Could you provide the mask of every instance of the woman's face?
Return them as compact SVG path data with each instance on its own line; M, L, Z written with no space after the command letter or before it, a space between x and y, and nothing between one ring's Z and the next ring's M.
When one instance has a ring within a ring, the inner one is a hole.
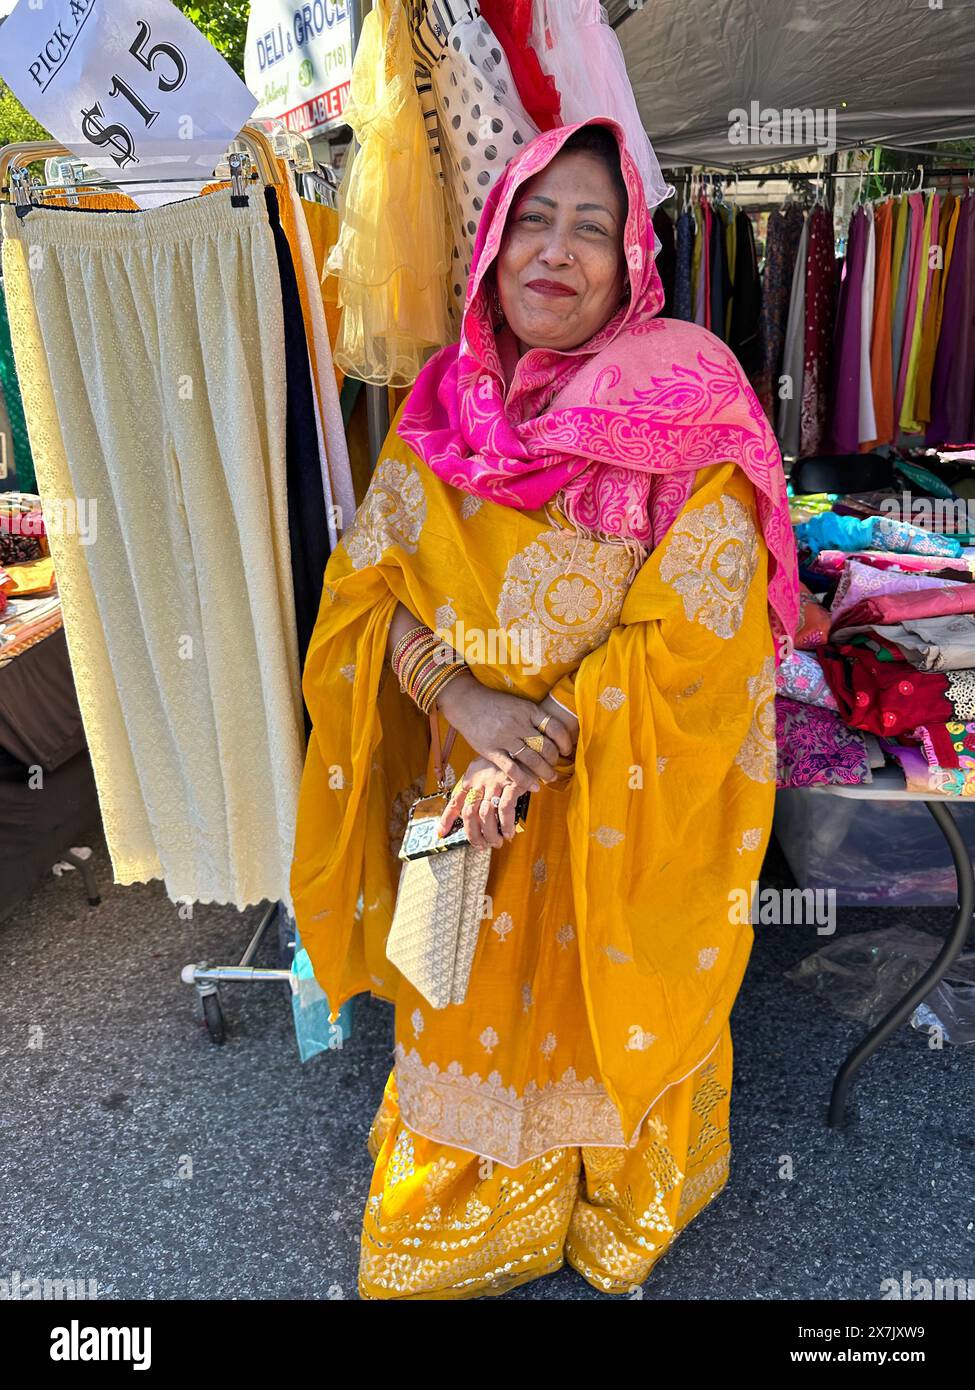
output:
M587 152L561 153L520 189L510 210L497 261L497 287L504 317L524 348L541 347L564 350L579 346L598 332L619 307L624 288L626 266L622 243L627 208L603 160Z

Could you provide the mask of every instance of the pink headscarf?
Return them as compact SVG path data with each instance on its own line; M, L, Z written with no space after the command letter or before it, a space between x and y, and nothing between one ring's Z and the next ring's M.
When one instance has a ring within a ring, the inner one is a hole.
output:
M602 117L541 133L511 162L486 199L477 234L460 340L435 353L419 375L400 421L399 436L443 479L463 491L522 510L536 510L555 497L572 525L584 534L620 540L641 564L648 548L659 544L690 494L697 469L729 460L739 465L755 486L759 519L770 555L768 589L771 622L779 661L795 635L799 608L797 563L781 456L763 410L729 347L700 326L658 317L665 297L655 262L653 233L639 177L619 125ZM507 397L484 277L498 253L509 210L519 188L552 160L572 133L584 125L605 125L617 139L629 204L623 239L630 289L629 299L587 343L566 351L532 348L520 360L518 378Z

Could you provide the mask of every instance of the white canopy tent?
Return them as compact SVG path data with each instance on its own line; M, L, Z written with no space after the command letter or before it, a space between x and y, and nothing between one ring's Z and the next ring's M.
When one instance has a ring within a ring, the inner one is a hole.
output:
M821 151L820 137L832 111L838 149L866 143L885 143L910 147L919 143L975 136L975 0L914 0L610 0L605 6L621 42L641 116L662 165L699 164L710 167L757 166ZM793 126L791 143L762 143L761 123L752 124L753 112L784 115L787 111L821 113L819 129ZM748 112L747 144L733 143L728 134L735 110Z

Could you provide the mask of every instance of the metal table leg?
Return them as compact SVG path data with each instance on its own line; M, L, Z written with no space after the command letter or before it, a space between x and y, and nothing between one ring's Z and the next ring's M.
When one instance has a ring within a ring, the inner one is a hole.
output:
M879 1024L871 1030L845 1060L835 1078L828 1114L827 1123L831 1128L843 1125L846 1101L854 1075L861 1065L899 1027L906 1021L914 1009L944 977L966 944L975 902L975 872L963 838L944 801L924 801L947 842L954 862L958 893L957 915L950 935L938 957L901 1000Z

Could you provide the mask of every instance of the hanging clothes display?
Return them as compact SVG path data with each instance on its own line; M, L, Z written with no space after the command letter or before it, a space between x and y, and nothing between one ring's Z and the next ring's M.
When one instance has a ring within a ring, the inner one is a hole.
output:
M506 57L487 23L479 17L460 21L452 27L432 76L443 138L442 157L449 205L459 254L451 268L450 297L458 312L463 306L477 228L487 195L512 157L539 132L521 103Z
M694 249L695 219L693 211L685 206L677 220L675 240L676 246L674 300L673 314L676 318L690 322L693 318L692 283L692 265Z
M868 206L864 211L864 234L865 238L863 272L860 302L858 418L858 442L876 437L876 423L873 400L870 355L875 279L876 244L873 208Z
M837 453L856 453L859 442L860 397L859 386L861 355L861 297L867 246L867 216L863 207L856 209L851 221L845 265L839 291L835 336L835 348L832 379L832 445Z
M760 332L763 356L763 363L753 384L769 420L774 423L777 411L778 393L796 256L804 222L802 211L795 203L789 203L785 208L771 212L767 224Z
M779 400L776 432L783 452L793 455L798 455L801 425L802 380L805 355L805 286L809 223L804 221L801 230L796 254L782 355L781 376L785 378L785 389Z
M640 175L648 208L652 209L673 195L673 187L665 180L638 111L620 43L598 0L534 0L532 40L543 70L553 78L560 97L563 124L570 124L598 116L610 117L621 126Z
M429 355L448 341L450 330L446 298L446 277L449 260L443 194L430 161L428 139L415 86L409 26L401 0L381 0L365 17L352 73L349 101L343 113L361 146L350 162L339 194L341 229L326 268L337 277L342 314L335 359L344 372L374 384L409 385Z
M837 266L834 249L833 218L825 208L817 204L809 214L805 280L804 352L799 449L800 454L811 455L820 451L825 439L829 398L832 338L837 286Z
M117 883L163 878L172 900L247 904L289 898L288 880L303 749L298 658L286 498L285 340L278 263L264 198L235 209L225 191L136 214L37 208L22 220L11 205L2 206L3 258L15 351L43 499L85 498L97 523L97 544L83 545L75 527L50 532L72 666Z
M762 295L755 238L751 220L744 210L739 209L733 219L734 243L732 302L730 308L728 342L746 373L751 377L760 368L762 357L760 333Z
M892 443L894 434L891 355L891 278L893 211L891 203L887 200L874 208L875 250L875 274L873 303L870 321L870 361L869 368L875 427L873 434L861 439L860 447L864 452L880 443Z
M480 0L480 13L502 46L515 81L520 102L538 130L553 129L564 123L560 94L552 77L544 72L532 42L533 0Z

